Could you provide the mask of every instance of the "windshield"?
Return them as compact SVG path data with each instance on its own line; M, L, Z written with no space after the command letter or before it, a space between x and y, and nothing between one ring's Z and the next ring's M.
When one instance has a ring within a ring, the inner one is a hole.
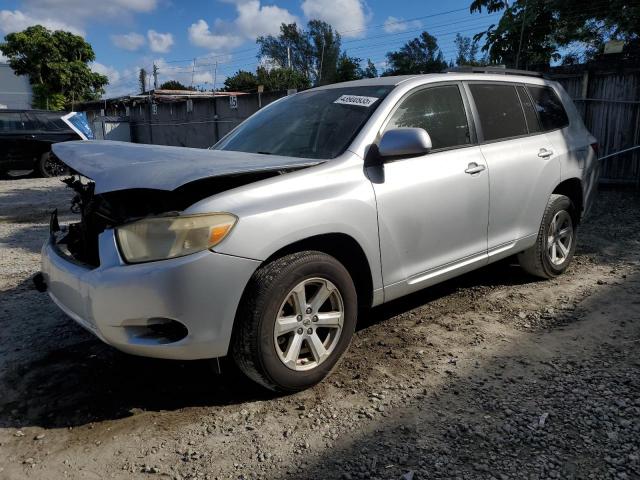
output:
M299 93L277 102L260 111L242 124L214 147L215 149L319 159L332 159L343 153L368 119L393 87L389 86L364 86L313 90Z

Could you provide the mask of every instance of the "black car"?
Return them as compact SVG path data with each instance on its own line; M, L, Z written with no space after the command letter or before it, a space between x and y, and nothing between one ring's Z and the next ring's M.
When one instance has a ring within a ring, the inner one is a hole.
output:
M32 110L0 110L0 175L4 176L11 171L18 171L33 170L44 178L64 174L66 169L51 153L51 145L55 143L73 140L79 140L80 136L69 127L61 118L66 112L56 112Z

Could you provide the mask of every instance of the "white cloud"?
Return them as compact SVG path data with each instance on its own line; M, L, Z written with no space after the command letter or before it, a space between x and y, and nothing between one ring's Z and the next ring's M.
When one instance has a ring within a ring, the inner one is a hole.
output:
M136 51L145 44L145 39L143 35L133 32L127 34L111 35L111 40L114 45L120 48L131 51Z
M212 73L207 71L202 71L204 72L196 72L193 77L194 81L194 84L198 85L199 84L206 84L204 83L212 84L213 82L213 77Z
M164 53L170 52L169 51L174 42L174 39L172 33L159 33L152 29L147 31L147 36L149 43L150 48L153 52Z
M364 37L366 25L369 17L365 11L365 4L363 0L304 0L301 7L305 15L308 19L316 19L325 21L334 27L339 33L345 37Z
M84 36L88 22L116 20L119 24L131 21L133 14L151 12L156 8L159 0L112 0L101 2L96 2L84 0L22 0L20 10L0 10L0 31L4 33L19 31L33 25L40 24L52 30L60 29L70 31Z
M248 0L250 1L241 2L236 5L238 13L238 17L235 21L236 25L245 35L249 39L254 39L259 36L266 35L273 35L279 33L281 24L284 23L289 24L297 21L296 17L287 10L274 5L262 6L259 0Z
M201 19L189 27L188 32L190 42L194 45L216 51L223 50L229 50L237 47L242 44L245 40L243 37L230 33L212 33L207 22Z
M403 32L413 28L420 28L423 24L418 20L409 21L405 21L401 18L398 18L393 16L389 16L384 23L384 31L388 33L394 33Z
M113 67L102 64L98 62L92 62L89 67L95 72L107 76L109 80L109 84L116 84L120 81L121 76L118 70Z
M259 0L225 0L236 5L237 16L231 23L216 18L212 29L203 18L191 25L188 30L189 38L192 44L215 51L228 51L239 46L247 40L253 41L259 36L263 35L278 34L281 23L292 23L299 20L287 10L273 5L262 6Z
M42 16L33 16L25 13L19 10L12 11L8 10L0 10L0 32L5 34L23 30L30 26L40 24L52 30L66 30L80 35L84 35L83 29L56 19L48 15Z

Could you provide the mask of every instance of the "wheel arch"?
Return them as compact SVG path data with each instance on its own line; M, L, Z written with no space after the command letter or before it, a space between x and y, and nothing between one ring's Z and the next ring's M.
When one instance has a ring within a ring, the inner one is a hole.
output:
M573 177L575 178L570 178L563 181L553 190L552 194L566 195L571 200L576 209L575 218L576 223L579 223L584 209L584 203L582 182L579 178Z
M312 250L323 252L334 257L343 264L353 279L358 297L358 303L361 308L367 308L372 305L373 297L373 278L370 264L364 251L358 241L348 234L336 232L316 235L299 240L280 248L272 254L264 261L263 265L283 256L301 251Z

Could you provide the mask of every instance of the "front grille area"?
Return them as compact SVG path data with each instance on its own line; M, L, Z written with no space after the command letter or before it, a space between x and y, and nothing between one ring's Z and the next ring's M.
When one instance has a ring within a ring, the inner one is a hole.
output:
M95 194L95 183L77 175L63 180L76 193L72 201L71 211L80 216L80 221L69 225L65 234L58 242L59 248L78 262L94 268L100 266L99 251L99 235L107 229L111 228L149 216L161 214L176 214L198 199L194 200L194 194L188 195L182 192L173 192L148 189L136 189L124 190Z
M71 177L63 181L77 193L72 201L71 211L80 215L80 222L69 224L66 233L58 242L58 245L63 248L78 262L94 267L99 266L100 262L99 257L98 238L107 226L107 222L99 215L98 210L100 199L94 195L94 182L83 183L78 177Z

